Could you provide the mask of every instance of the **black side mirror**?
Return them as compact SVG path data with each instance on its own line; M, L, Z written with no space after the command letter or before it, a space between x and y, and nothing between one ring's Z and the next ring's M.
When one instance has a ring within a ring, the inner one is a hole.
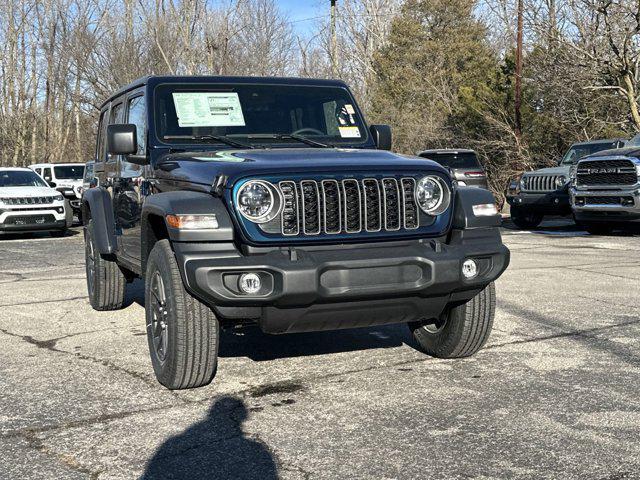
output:
M370 125L370 131L374 141L378 149L383 150L391 150L392 144L392 138L391 127L388 125Z
M135 154L137 151L137 145L136 126L133 124L116 124L107 126L107 145L109 154L114 155L126 155Z
M50 180L45 180L51 188L54 188L58 185L56 183L51 180L51 178L48 179Z

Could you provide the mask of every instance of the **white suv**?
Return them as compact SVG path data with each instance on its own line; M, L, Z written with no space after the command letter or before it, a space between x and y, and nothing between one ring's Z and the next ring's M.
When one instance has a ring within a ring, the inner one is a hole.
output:
M47 185L44 180L31 170L27 168L0 168L0 232L31 231L50 231L54 236L64 235L71 222L66 210L64 198L61 193Z
M57 190L69 201L74 213L81 221L81 202L83 187L83 182L85 165L81 163L59 163L55 164L47 163L30 165L29 168L34 171L44 179L49 185Z

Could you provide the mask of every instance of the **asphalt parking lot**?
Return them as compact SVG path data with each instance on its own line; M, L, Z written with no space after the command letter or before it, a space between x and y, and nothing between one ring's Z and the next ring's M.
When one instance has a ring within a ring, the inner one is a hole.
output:
M498 305L492 338L486 348L470 359L449 361L428 358L416 350L405 326L267 337L256 330L222 333L218 375L212 386L172 393L156 383L147 354L141 282L131 285L125 310L117 312L94 312L86 299L82 236L79 229L65 239L36 235L0 238L0 479L254 478L259 479L371 478L380 479L554 478L621 479L640 478L640 315L638 235L591 236L562 221L551 221L534 233L504 229L504 240L512 252L512 265L497 284Z

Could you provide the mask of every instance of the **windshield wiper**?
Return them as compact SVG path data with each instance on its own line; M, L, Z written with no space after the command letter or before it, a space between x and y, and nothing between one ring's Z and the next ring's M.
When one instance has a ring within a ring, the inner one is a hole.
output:
M285 139L290 139L298 141L314 147L321 148L333 148L333 146L331 145L312 140L304 136L292 133L290 134L283 134L263 135L259 135L252 138L263 138L280 140Z
M205 142L216 142L223 143L230 146L241 148L251 149L255 148L254 146L241 143L236 141L229 138L225 135L211 135L201 135L197 136L191 135L165 135L163 138L166 140L177 140L184 139Z

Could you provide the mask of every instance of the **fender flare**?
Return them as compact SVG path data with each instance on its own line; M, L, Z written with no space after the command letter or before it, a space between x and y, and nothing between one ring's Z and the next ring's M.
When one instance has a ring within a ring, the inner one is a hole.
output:
M100 254L106 255L115 253L117 249L117 239L115 233L115 222L111 195L105 188L97 187L85 191L82 198L83 213L86 213L86 209L90 210L90 218L93 223L96 246Z
M502 222L500 215L483 216L477 217L473 211L473 206L483 204L496 204L495 198L491 192L487 190L475 187L458 187L455 193L453 221L452 228L465 230L470 229L483 228L500 227Z
M144 202L141 214L142 229L145 233L145 227L151 214L162 218L171 241L184 242L225 242L232 241L234 237L234 230L232 221L226 207L220 198L214 196L209 193L190 191L174 191L155 194L147 197ZM166 215L215 215L218 223L218 228L214 229L192 230L181 230L170 227L166 222Z

